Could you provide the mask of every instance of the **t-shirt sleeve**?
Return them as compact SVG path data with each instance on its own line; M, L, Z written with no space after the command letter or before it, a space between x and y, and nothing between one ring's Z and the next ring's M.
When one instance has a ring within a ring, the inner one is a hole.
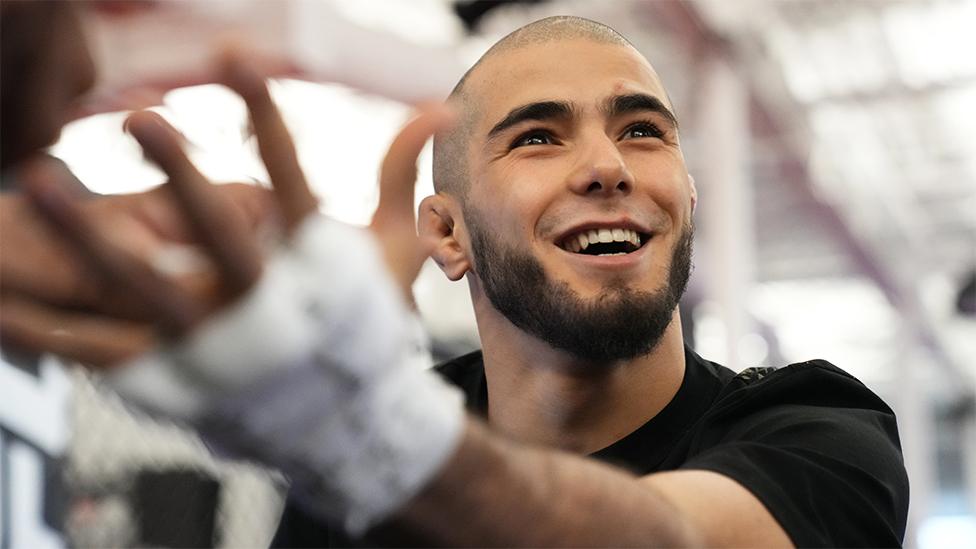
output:
M901 453L894 414L884 402L851 376L823 361L814 361L784 368L755 383L747 383L737 379L706 419L707 424L696 442L700 452L680 467L714 471L734 479L758 497L798 547L881 547L900 546L904 537L908 503L908 482Z

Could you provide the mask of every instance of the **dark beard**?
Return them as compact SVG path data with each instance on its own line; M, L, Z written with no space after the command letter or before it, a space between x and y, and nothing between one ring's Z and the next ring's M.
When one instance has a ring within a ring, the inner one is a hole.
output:
M604 362L633 358L650 353L658 344L672 319L672 314L686 288L691 269L693 226L687 224L672 250L667 285L655 292L639 291L625 287L609 285L604 293L592 300L585 300L566 283L550 280L540 262L531 255L500 244L491 238L477 215L468 217L478 276L490 301L509 321L524 331L585 361Z

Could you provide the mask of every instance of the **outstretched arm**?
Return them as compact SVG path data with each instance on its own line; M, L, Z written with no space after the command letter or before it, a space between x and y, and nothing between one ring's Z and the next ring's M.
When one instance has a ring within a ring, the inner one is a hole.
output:
M792 543L762 504L747 490L729 478L708 471L681 471L655 474L639 478L623 470L586 458L550 449L525 445L499 437L475 419L469 419L459 450L418 496L373 533L378 540L403 541L402 535L423 544L457 546L618 546L791 547Z

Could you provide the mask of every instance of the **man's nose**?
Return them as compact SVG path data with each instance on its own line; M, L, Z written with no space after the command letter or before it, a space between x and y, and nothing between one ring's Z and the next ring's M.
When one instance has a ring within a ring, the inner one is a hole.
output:
M569 183L572 191L582 195L609 195L617 193L629 194L633 188L634 180L614 140L608 136L602 135L585 142L581 148L576 165L570 177Z

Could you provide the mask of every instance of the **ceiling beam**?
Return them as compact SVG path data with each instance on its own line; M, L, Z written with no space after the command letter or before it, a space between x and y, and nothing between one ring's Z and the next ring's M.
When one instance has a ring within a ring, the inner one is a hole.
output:
M709 3L677 2L648 2L648 8L654 10L654 15L675 31L676 36L700 55L717 55L749 69L743 72L751 77L747 84L752 97L752 117L755 133L782 138L769 140L782 158L781 169L786 184L791 184L805 198L804 202L820 221L820 228L833 237L847 253L861 273L876 284L892 306L910 321L919 344L928 349L947 375L958 382L950 385L958 392L955 398L971 398L972 378L968 371L946 346L935 323L923 308L915 281L888 263L870 239L862 238L847 220L844 210L822 199L808 170L807 151L798 147L795 140L781 137L801 135L807 131L807 127L791 127L797 118L784 118L776 115L786 109L783 104L771 105L766 93L761 93L762 88L770 83L755 81L756 63L742 54L740 45L710 28L699 10L708 8ZM789 110L794 112L803 110L803 106L794 101ZM907 238L906 245L910 250L914 242Z

